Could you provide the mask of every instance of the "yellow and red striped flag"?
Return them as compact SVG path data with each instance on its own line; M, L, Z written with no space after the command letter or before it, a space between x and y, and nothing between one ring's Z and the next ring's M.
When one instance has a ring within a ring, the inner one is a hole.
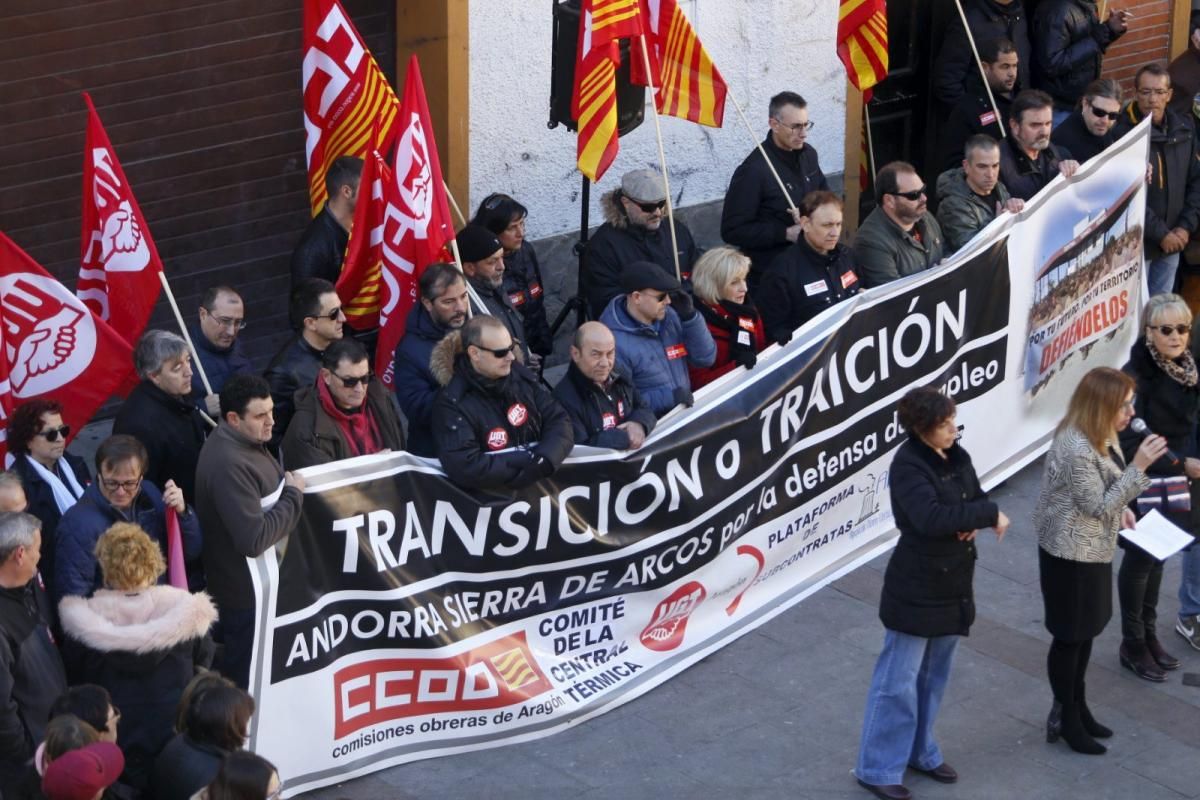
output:
M887 76L889 63L886 6L885 0L840 0L837 40L837 52L846 69L850 82L869 99L873 87Z
M303 108L306 137L306 156L312 212L315 217L327 199L325 178L328 167L340 156L354 156L365 159L372 148L386 153L398 130L398 98L338 0L305 0L303 27ZM378 126L378 140L370 142L376 121Z
M699 124L715 127L722 126L727 86L676 0L646 0L646 37L653 75L653 81L645 81L641 58L632 56L634 81L646 85L657 85L656 104L659 113L686 119Z
M619 149L615 74L619 59L618 39L642 35L640 0L583 0L581 13L572 107L572 113L578 124L577 159L579 170L592 181L598 181L614 160Z

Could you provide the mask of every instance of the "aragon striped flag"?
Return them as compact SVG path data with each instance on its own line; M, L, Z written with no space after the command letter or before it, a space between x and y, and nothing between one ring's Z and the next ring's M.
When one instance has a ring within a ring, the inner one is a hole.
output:
M572 113L578 124L577 159L579 170L592 181L598 181L614 160L619 149L617 124L616 69L619 62L618 39L642 35L640 0L582 0L572 108Z
M869 100L872 88L887 76L889 63L886 6L885 0L840 0L837 40L837 52L846 69L850 82L865 94L865 99Z
M656 74L652 83L657 86L656 105L659 113L681 118L707 126L718 127L722 125L727 86L676 0L645 0L647 13L646 36L652 69ZM647 84L641 75L644 71L640 58L632 56L634 81Z
M399 100L338 0L304 0L303 41L303 108L306 137L306 157L312 213L315 217L327 199L325 175L333 161L342 156L365 158L371 148L386 152L398 130ZM379 124L377 141L369 142L376 120Z

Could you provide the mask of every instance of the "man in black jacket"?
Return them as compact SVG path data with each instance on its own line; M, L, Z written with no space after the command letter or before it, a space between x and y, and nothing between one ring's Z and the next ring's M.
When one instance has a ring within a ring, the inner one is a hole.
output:
M181 488L187 502L195 502L195 468L209 427L190 398L192 374L191 356L183 338L169 331L149 330L140 337L134 353L135 367L141 381L118 410L112 429L113 434L130 434L145 446L148 456L143 477L160 488L172 481Z
M1112 42L1125 33L1131 14L1123 9L1112 11L1107 20L1102 23L1099 18L1096 0L1043 0L1036 10L1032 29L1035 33L1033 75L1033 86L1048 93L1053 99L1056 122L1062 122L1075 106L1090 82L1100 77L1103 54Z
M1161 64L1151 63L1139 69L1135 77L1135 99L1124 108L1116 127L1116 136L1121 137L1147 116L1151 116L1150 153L1151 178L1146 199L1144 241L1150 295L1173 291L1180 255L1200 223L1200 165L1197 161L1197 146L1192 123L1168 107L1172 94L1170 74Z
M1053 124L1053 103L1049 95L1037 90L1024 90L1016 97L1011 107L1009 122L1010 136L1001 143L1001 180L1013 197L1028 201L1060 173L1069 178L1077 171L1079 165L1068 152L1050 143Z
M571 362L565 377L556 385L553 394L570 416L576 443L612 449L631 450L640 448L656 423L656 414L641 398L634 385L624 376L614 371L616 343L611 331L600 322L588 322L577 329L570 350Z
M294 394L300 388L312 385L319 369L321 355L330 343L342 338L345 320L340 300L332 284L324 279L310 278L302 281L293 288L289 300L289 318L293 327L300 331L299 335L287 343L273 358L264 375L270 387L274 412L274 427L269 447L275 452L286 430L294 409Z
M666 215L666 198L661 174L649 169L641 169L624 174L620 187L601 196L601 206L605 220L587 245L582 283L592 317L598 318L612 298L622 293L621 278L624 267L633 262L648 261L656 264L669 274L675 275L675 257L672 250L672 239ZM679 269L685 286L689 285L691 269L699 254L689 229L677 218L675 224Z
M351 156L341 156L333 162L326 173L325 182L329 199L307 227L293 252L291 260L291 285L293 289L302 281L309 278L320 278L335 284L341 271L356 203L363 164L362 159Z
M467 322L459 333L448 336L434 350L430 367L443 387L434 402L433 431L438 456L448 477L463 488L491 492L505 492L524 488L554 473L573 447L572 427L568 415L528 368L516 363L516 345L505 326L492 316L478 315Z
M1028 19L1021 0L962 0L963 10L982 60L986 61L984 44L990 40L1005 39L1013 45L1019 72L1017 83L1023 87L1029 87L1032 56ZM960 18L955 14L950 21L934 66L933 78L935 98L947 106L956 106L970 90L973 78L978 79L979 71ZM956 152L961 153L961 143Z
M435 451L432 433L432 410L434 399L440 387L430 368L431 356L435 346L450 332L461 328L466 322L469 303L467 288L462 275L454 264L436 263L425 268L418 282L420 300L408 315L405 332L395 351L393 386L398 403L409 424L407 449L416 456L435 457Z
M56 618L38 575L41 539L39 522L31 514L4 511L0 516L0 785L7 789L16 785L35 749L42 740L50 709L54 702L67 688L65 669L51 633Z
M1116 140L1114 125L1120 116L1121 106L1119 85L1111 79L1099 79L1089 84L1080 105L1063 123L1054 127L1051 136L1052 143L1067 150L1073 158L1082 164L1101 152Z
M484 308L476 308L477 313L490 314L504 324L514 341L518 343L525 363L536 370L541 359L531 355L525 335L523 318L513 305L508 293L504 288L505 261L503 248L497 237L484 227L474 224L467 224L456 236L464 272L470 285L484 304Z
M953 169L961 164L965 143L974 135L985 134L996 140L1004 139L1002 129L1009 114L1012 102L1018 91L1019 56L1015 45L1007 39L992 39L980 43L980 56L995 105L989 99L977 70L966 82L967 90L959 99L946 121L941 140L941 170Z
M774 258L800 235L798 205L809 192L829 189L814 148L806 143L808 132L813 126L805 99L795 92L783 92L772 97L769 106L769 134L761 145L788 191L789 201L757 148L751 151L733 174L724 201L720 234L726 243L739 247L751 259L750 286L752 296L759 280ZM795 215L791 210L793 202L798 210Z

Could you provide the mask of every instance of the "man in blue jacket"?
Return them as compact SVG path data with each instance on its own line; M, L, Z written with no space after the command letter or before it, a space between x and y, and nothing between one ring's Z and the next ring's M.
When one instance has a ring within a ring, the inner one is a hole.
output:
M454 264L436 263L430 265L423 271L419 280L420 301L408 315L405 332L396 349L394 359L394 389L398 403L408 422L408 451L416 455L434 458L435 450L432 432L432 411L434 399L441 386L431 371L430 360L434 347L451 331L461 329L467 320L468 294L463 275Z
M687 366L705 367L713 365L717 349L704 319L697 313L690 295L683 291L680 282L652 262L636 261L625 266L621 276L621 288L626 293L613 298L599 318L612 332L616 341L618 371L629 377L641 395L660 418L678 404L691 405L693 401Z

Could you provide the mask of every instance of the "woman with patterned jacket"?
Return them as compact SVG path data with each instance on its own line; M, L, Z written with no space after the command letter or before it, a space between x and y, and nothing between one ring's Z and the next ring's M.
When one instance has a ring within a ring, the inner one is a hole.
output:
M1143 441L1127 466L1118 448L1118 433L1127 427L1134 414L1134 379L1116 369L1095 368L1083 377L1072 396L1064 419L1060 422L1045 462L1042 486L1033 519L1039 540L1040 579L1044 602L1046 628L1053 637L1046 665L1055 702L1047 723L1047 741L1056 741L1060 735L1077 752L1099 755L1107 751L1096 739L1110 736L1112 731L1095 720L1086 704L1085 675L1093 640L1103 629L1112 615L1112 565L1119 528L1132 528L1136 522L1128 504L1151 484L1145 472L1166 450L1165 439L1152 434Z

